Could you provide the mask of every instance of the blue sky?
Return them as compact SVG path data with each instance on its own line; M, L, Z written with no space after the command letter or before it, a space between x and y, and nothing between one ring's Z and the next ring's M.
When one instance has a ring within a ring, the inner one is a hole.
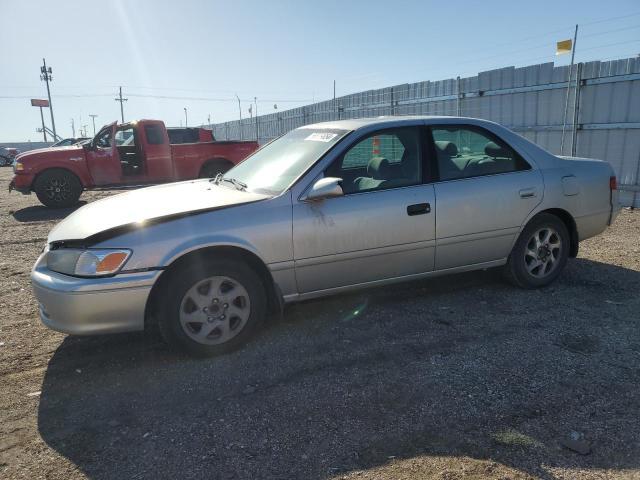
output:
M121 84L126 98L124 119L159 118L171 126L179 126L187 107L190 125L205 123L209 114L214 122L238 119L237 93L242 100L243 118L253 97L258 96L258 113L272 112L275 103L279 110L331 98L335 78L338 96L362 90L422 80L438 80L511 65L519 66L552 61L567 65L570 55L555 57L555 41L571 37L575 23L580 24L575 60L626 58L640 54L640 3L636 0L602 0L521 2L509 0L475 2L411 1L227 1L165 0L55 1L1 0L0 57L0 141L39 141L43 136L35 131L40 124L39 110L30 106L29 97L46 98L45 84L38 78L43 56L53 68L52 93L57 130L63 136L71 136L71 119L92 133L90 114L97 114L97 126L119 118L119 104L113 100Z

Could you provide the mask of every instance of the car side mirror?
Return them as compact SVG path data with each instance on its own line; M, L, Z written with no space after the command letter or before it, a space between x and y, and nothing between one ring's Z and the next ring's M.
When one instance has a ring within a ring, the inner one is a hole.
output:
M342 196L345 195L341 186L342 178L327 177L316 181L303 199L305 201L317 201L330 198Z

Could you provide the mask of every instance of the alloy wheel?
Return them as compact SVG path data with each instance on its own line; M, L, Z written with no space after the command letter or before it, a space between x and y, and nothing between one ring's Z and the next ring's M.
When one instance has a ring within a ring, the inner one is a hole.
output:
M214 345L225 343L240 333L249 319L251 308L250 298L244 286L234 279L223 276L214 276L199 281L190 288L184 295L180 305L180 323L183 330L190 338L201 344Z
M47 197L57 202L63 202L69 199L71 194L71 187L66 179L60 179L52 178L46 185L44 190Z
M537 278L543 278L549 275L555 269L559 262L562 247L562 240L557 231L550 227L544 227L539 229L532 235L527 244L524 255L525 267L529 274Z

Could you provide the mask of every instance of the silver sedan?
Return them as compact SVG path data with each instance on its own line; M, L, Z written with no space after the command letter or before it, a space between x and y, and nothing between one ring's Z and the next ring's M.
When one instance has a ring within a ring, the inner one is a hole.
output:
M448 117L386 117L321 123L298 128L271 142L221 177L158 186L124 193L86 205L58 224L50 233L47 246L32 270L32 281L43 322L53 329L77 335L141 330L156 321L167 343L196 355L211 355L234 349L256 332L270 313L279 312L286 303L372 286L463 271L502 267L508 280L524 289L545 286L558 277L569 258L577 255L579 242L602 232L618 213L616 181L611 165L603 161L557 157L495 123L475 119Z

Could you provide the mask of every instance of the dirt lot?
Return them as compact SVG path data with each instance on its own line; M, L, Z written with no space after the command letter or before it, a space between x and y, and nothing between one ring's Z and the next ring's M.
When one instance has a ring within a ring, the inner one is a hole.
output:
M558 282L540 291L523 291L504 284L497 272L481 272L372 290L294 306L242 351L211 360L194 360L169 352L156 335L129 334L73 339L41 326L29 284L29 271L53 225L70 211L52 211L39 206L35 198L5 192L10 170L0 169L0 378L0 478L329 478L582 478L640 478L640 212L624 211L609 232L582 244L579 258L571 261ZM87 202L109 193L84 194ZM568 443L576 450L588 449L586 456L564 446Z

